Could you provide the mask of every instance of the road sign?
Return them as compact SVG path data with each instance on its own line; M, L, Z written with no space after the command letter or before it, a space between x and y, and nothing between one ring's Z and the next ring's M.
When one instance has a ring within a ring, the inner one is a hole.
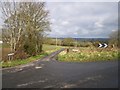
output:
M101 47L103 46L100 42L98 47L102 48Z
M9 53L8 56L10 56L14 55L14 53Z
M105 42L104 44L104 48L106 48L108 46Z
M105 48L109 46L105 43L101 44L100 42L98 47L103 48Z
M13 58L14 53L9 53L8 56L9 60L12 60Z

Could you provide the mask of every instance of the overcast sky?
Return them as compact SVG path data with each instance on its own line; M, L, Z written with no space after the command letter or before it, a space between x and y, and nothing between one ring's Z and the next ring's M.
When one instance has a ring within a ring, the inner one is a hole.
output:
M116 30L117 30L118 22L118 3L116 2L108 2L104 3L98 2L97 3L91 2L84 2L86 3L80 2L47 2L46 6L50 13L50 19L52 23L51 26L51 31L49 34L50 37L65 37L82 38L103 38L108 37L108 35Z

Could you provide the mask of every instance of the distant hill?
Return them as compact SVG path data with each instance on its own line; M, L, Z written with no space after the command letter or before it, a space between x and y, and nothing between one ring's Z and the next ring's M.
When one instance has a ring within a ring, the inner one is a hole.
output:
M96 41L103 42L108 42L109 38L72 38L78 41L88 41L92 42ZM61 39L61 40L65 38L58 38L56 39ZM55 39L54 37L53 39Z

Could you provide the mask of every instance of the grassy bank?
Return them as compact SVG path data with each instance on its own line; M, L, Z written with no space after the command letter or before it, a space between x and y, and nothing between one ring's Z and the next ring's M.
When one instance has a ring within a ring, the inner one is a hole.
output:
M18 60L9 61L5 62L2 61L0 64L0 66L2 66L4 68L8 67L12 67L20 65L26 64L31 62L42 58L52 53L52 52L56 52L54 51L58 50L62 48L61 46L57 46L57 47L54 45L43 45L43 49L44 53L40 54L41 55L32 56L26 59Z
M119 59L117 58L120 57L120 53L118 53L118 49L105 49L91 48L87 47L89 48L84 48L80 47L82 48L78 48L79 52L72 52L72 51L67 54L66 55L65 51L61 52L58 56L58 60L60 61L75 62L87 62L100 61L104 61L115 60Z
M3 68L8 67L14 67L14 66L26 64L33 61L37 60L41 58L44 58L42 57L49 55L46 53L44 53L42 54L30 57L26 59L20 60L22 59L11 61L3 62L2 65Z

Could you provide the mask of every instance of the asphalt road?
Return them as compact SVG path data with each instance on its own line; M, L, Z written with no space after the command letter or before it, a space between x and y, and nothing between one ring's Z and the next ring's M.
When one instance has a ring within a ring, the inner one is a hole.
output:
M2 84L3 88L117 88L118 86L118 65L117 61L105 62L98 62L80 63L75 63L61 62L57 61L53 58L48 57L41 61L39 61L33 65L28 67L29 68L16 68L3 70L2 79ZM54 54L55 56L55 53Z

